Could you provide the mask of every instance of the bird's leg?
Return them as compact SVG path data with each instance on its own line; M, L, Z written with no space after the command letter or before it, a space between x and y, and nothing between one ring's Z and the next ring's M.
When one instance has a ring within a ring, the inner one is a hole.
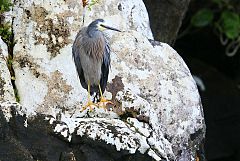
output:
M92 111L92 105L95 106L97 105L95 104L91 101L90 90L90 81L88 81L88 101L86 105L84 106L83 106L82 110L83 112L86 108L87 110L87 107L90 107L90 111Z
M101 99L100 97L100 102L107 102L107 101L103 96L100 84L98 85L100 94Z
M90 81L88 81L88 103L92 103L90 93Z
M99 91L101 99L100 97L100 103L104 104L102 105L104 106L100 105L104 108L106 107L106 104L111 103L109 104L114 104L112 102L104 98L103 95L100 84L98 85L99 87Z

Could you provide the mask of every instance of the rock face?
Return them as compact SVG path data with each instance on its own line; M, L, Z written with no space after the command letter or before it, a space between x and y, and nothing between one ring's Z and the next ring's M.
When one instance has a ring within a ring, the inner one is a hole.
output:
M180 0L182 1L176 0L143 0L147 8L149 14L151 27L152 30L154 35L154 38L159 41L167 43L170 45L174 44L177 37L178 32L181 26L183 20L187 11L190 0Z
M157 137L162 136L162 138L156 138L154 147L162 143L165 138L171 144L165 144L163 150L164 152L168 151L168 156L175 158L176 154L181 152L185 153L186 144L189 144L190 135L193 136L197 136L196 132L201 133L200 135L204 135L203 120L203 114L199 95L197 92L197 88L186 65L178 54L170 47L166 44L161 44L158 46L152 47L151 43L147 42L147 39L143 37L139 34L134 32L121 35L116 35L112 40L112 47L115 53L119 56L113 60L116 70L112 72L123 79L121 79L124 85L124 90L130 90L147 101L150 105L150 108L146 110L147 105L142 105L145 107L140 107L140 113L144 113L144 115L150 118L149 122ZM128 41L128 48L124 48L124 42ZM132 71L130 75L127 71ZM193 154L187 154L190 156Z
M8 52L7 46L2 40L0 36L0 101L16 101L14 93L11 82L11 77L7 66L7 62Z
M97 160L179 160L194 160L198 146L204 137L205 129L201 103L197 88L186 65L178 54L166 44L153 41L149 42L148 38L152 38L147 13L142 1L127 0L101 2L94 5L91 11L87 11L85 25L97 18L104 18L112 25L124 31L120 33L108 32L108 37L112 51L111 56L112 63L105 97L111 98L115 105L113 109L107 111L97 108L90 112L87 110L81 111L82 105L86 103L87 91L80 86L71 55L71 49L73 41L81 25L81 4L77 1L72 0L66 1L22 1L14 3L13 12L17 15L12 24L16 42L14 49L14 57L13 66L15 71L16 85L19 92L21 105L6 102L1 104L2 114L0 119L9 121L2 129L7 136L12 136L13 131L19 135L17 143L13 142L13 146L17 149L22 146L26 154L27 160L86 160L90 161ZM27 130L33 134L24 137ZM33 141L39 134L40 141ZM7 151L6 147L2 146L3 151ZM8 153L7 157L14 157ZM6 142L9 140L4 137Z
M16 14L13 27L14 32L17 43L14 48L14 67L16 75L16 83L21 99L21 104L36 111L42 112L44 111L48 113L52 110L49 106L54 108L57 107L63 109L67 108L70 109L79 104L85 103L86 97L86 91L81 86L77 77L75 68L72 60L71 51L73 41L82 24L82 9L80 1L57 1L57 2L49 0L50 1L20 1L15 4L13 13ZM123 0L121 1L107 1L106 4L98 3L93 6L92 11L88 11L85 20L86 24L97 18L103 18L122 30L127 30L131 29L139 31L149 38L152 38L151 31L149 27L148 16L145 8L143 2L129 1ZM110 38L113 33L109 33Z

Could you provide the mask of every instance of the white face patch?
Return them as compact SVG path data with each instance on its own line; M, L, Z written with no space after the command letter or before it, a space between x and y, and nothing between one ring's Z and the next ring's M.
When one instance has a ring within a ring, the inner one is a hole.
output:
M103 27L100 25L104 25L105 24L101 22L97 24L97 26L98 30L103 31L107 29Z

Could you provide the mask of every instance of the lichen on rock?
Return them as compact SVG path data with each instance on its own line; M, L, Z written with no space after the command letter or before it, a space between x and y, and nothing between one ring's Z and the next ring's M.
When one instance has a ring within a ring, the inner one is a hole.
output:
M36 30L34 38L35 40L35 45L41 44L46 45L47 49L47 52L51 53L51 58L57 57L55 56L60 53L60 49L67 45L71 42L69 39L70 33L69 24L66 22L68 21L61 16L65 15L65 12L61 15L56 15L56 17L51 18L47 18L49 13L43 7L37 6L34 8L32 8L33 14L29 14L29 19L31 19L37 23L36 26Z
M194 160L198 146L204 137L205 127L200 98L194 81L189 70L179 55L169 45L147 40L152 38L145 6L142 1L128 0L119 0L102 1L92 6L92 11L87 11L85 25L97 18L104 18L109 24L122 30L122 33L107 32L111 50L111 68L105 94L112 98L113 105L107 109L94 107L92 111L82 110L82 106L87 102L87 91L81 87L72 58L72 44L77 33L82 26L81 16L82 10L80 1L71 0L65 1L42 0L34 1L23 0L14 2L13 12L16 16L13 21L13 27L16 43L13 53L13 66L16 78L16 84L21 100L19 105L0 103L3 107L6 120L15 122L20 119L20 126L24 125L26 131L30 130L35 135L41 134L54 142L54 146L65 147L65 144L70 145L62 154L72 154L76 160L81 160L85 157L97 160L95 156L102 157L106 160L132 160L168 160L179 160L184 157L188 160ZM49 159L49 153L42 154L41 150L33 151L28 147L24 147L34 156L39 155ZM48 148L41 146L43 152ZM91 151L94 155L89 156ZM41 130L37 129L38 124ZM58 155L54 152L53 156Z
M13 101L17 100L15 98L14 91L12 86L11 79L12 79L10 73L8 69L7 63L8 55L7 45L2 41L1 36L0 38L0 101Z
M60 71L56 71L52 73L51 72L50 76L44 75L43 73L42 77L45 81L46 80L48 90L46 95L45 96L44 100L46 100L39 106L43 106L39 108L38 112L43 113L47 112L46 110L49 106L55 108L53 107L57 107L60 108L63 112L69 110L69 107L63 106L65 101L67 100L72 89L72 86L68 85L66 81L62 77L62 73L58 72Z

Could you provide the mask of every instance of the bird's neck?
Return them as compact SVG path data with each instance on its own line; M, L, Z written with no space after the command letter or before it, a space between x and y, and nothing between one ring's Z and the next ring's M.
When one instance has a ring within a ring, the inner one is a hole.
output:
M88 28L87 31L87 35L88 33L89 37L94 38L92 37L96 38L100 37L102 34L102 32L97 29L93 28Z

